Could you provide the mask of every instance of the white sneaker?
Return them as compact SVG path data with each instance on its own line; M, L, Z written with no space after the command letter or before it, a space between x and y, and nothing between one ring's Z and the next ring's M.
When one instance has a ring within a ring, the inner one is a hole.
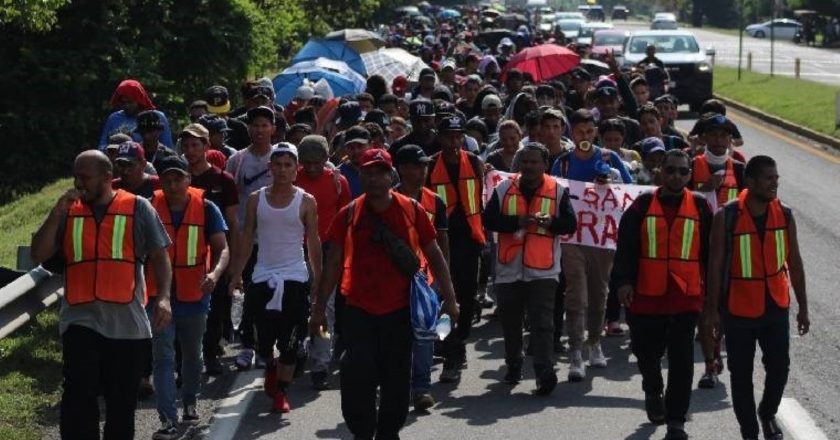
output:
M570 364L568 376L568 380L571 382L578 382L582 381L585 377L585 370L581 352L580 350L573 350L570 355Z
M589 346L589 363L591 367L601 368L605 368L607 365L607 361L603 353L600 343L597 343Z

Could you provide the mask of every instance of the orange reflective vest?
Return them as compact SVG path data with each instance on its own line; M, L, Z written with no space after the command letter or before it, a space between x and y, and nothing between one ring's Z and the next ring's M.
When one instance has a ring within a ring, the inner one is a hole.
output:
M552 268L555 263L554 245L556 238L548 229L532 225L523 232L513 233L498 233L499 245L498 258L500 263L505 264L509 263L522 254L523 265L528 268L540 270L547 270ZM539 213L553 217L557 211L557 184L556 180L544 174L542 184L526 207L526 201L519 188L519 175L512 181L502 199L501 211L502 215L515 216L520 216Z
M421 190L420 204L425 210L432 224L435 225L435 218L437 206L436 201L436 193L425 187L424 186Z
M763 237L759 236L752 216L746 207L747 189L738 196L738 214L733 235L728 301L728 311L735 316L753 318L761 317L765 312L765 294L769 293L774 302L781 308L788 308L790 303L789 286L786 263L789 253L789 237L787 220L780 201L776 198L769 203L767 210L767 219Z
M348 224L344 246L344 252L343 273L341 285L341 292L345 295L349 294L352 283L352 263L354 250L353 241L353 231L360 219L364 209L365 194L363 194L350 203L348 213ZM391 194L394 202L398 203L404 215L403 216L409 237L408 244L417 256L420 262L420 270L425 271L428 275L428 281L430 285L433 281L431 275L431 271L427 270L428 265L419 243L419 235L415 227L416 215L417 211L415 205L416 201L395 191L391 190Z
M123 190L116 190L115 195L108 206L103 218L97 223L89 206L78 200L70 207L66 221L63 242L63 251L66 263L65 278L65 299L70 306L98 301L122 304L128 304L134 300L136 260L133 238L133 226L136 196Z
M700 218L692 192L684 188L681 204L675 218L669 227L659 200L659 189L654 193L641 227L641 251L636 289L640 295L659 296L666 294L670 279L683 295L696 296L702 294L702 271L700 261Z
M716 193L717 199L717 206L721 207L728 202L737 199L739 191L737 181L734 171L734 164L732 158L727 158L723 180ZM692 178L693 186L696 190L697 186L708 181L711 176L710 168L706 159L702 154L693 159L693 173Z
M158 213L165 228L173 244L167 248L173 271L172 278L174 291L178 302L199 302L203 296L200 286L208 270L208 245L205 239L205 208L203 191L193 187L188 187L189 200L181 222L178 228L174 227L170 210L162 190L155 191L151 204ZM146 271L147 294L151 297L157 296L157 288L153 271L149 266Z
M448 217L455 210L456 203L460 203L465 213L467 222L469 224L473 240L483 245L486 243L481 217L481 185L475 174L466 151L460 150L459 177L457 192L446 168L442 154L438 158L430 177L431 188L444 201Z

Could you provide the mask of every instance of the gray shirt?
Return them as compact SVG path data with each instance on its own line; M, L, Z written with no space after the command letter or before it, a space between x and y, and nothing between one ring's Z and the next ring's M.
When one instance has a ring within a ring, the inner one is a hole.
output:
M152 337L150 323L144 305L146 289L143 268L144 263L149 253L155 250L169 246L171 241L157 213L146 199L137 196L135 205L133 235L136 262L135 267L135 288L133 301L128 304L114 304L100 301L70 306L62 296L61 303L59 330L62 335L70 325L79 325L93 330L107 338L114 339L147 339ZM100 222L107 208L103 207L91 207L95 217ZM66 217L61 221L56 242L62 244Z
M238 220L240 228L244 228L245 218L245 214L249 195L263 187L271 185L273 179L268 167L270 151L262 156L257 156L253 154L250 149L239 150L229 158L226 164L226 171L232 175L237 188L240 202L238 212Z

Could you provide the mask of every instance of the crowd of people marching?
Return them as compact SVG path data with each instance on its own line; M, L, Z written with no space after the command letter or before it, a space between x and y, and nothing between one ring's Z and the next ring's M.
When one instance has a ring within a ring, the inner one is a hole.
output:
M277 103L271 80L246 81L239 89L242 106L234 109L228 88L214 84L188 108L191 123L175 131L138 80L124 80L116 89L97 149L81 152L73 166L76 187L62 196L32 240L32 258L66 274L61 318L65 378L61 410L62 439L99 439L98 395L105 397L105 439L132 439L138 385L141 398L154 395L162 425L152 438L162 440L179 437L178 400L183 424L196 424L201 375L229 374L222 345L235 330L241 347L233 362L238 369L265 368L265 391L280 414L292 410L291 382L306 373L317 390L340 387L343 417L356 439L397 439L411 405L419 411L434 407L432 369L435 357L444 359L438 381L456 384L468 370L465 346L484 309L494 307L504 340L505 383L520 384L527 354L531 356L536 395L550 395L558 382L555 354L568 352L569 364L562 369L570 382L584 381L589 368L609 368L601 337L628 335L642 378L644 406L650 423L667 425L667 439L684 439L693 381L696 333L707 365L698 387L715 388L723 368L721 342L725 341L734 410L744 439L783 438L774 418L787 380L790 289L798 302L797 327L803 335L809 328L804 272L792 212L777 199L778 175L774 160L764 155L747 158L735 148L745 142L720 101L708 100L689 134L676 127L678 100L646 81L644 66L621 67L609 56L610 74L597 76L578 66L557 77L539 79L506 64L525 46L560 43L525 29L491 47L475 45L479 22L469 15L434 24L409 18L385 30L388 42L417 52L427 64L414 81L370 76L364 94L329 98L303 84L289 103ZM614 249L560 240L576 231L578 221L567 181L587 182L596 190L612 183L650 185L622 214ZM756 342L762 350L767 379L758 409L753 396L753 364ZM484 203L485 173L508 172ZM667 381L661 376L662 357L669 359ZM340 364L340 383L332 383L334 363ZM658 62L653 47L645 63Z

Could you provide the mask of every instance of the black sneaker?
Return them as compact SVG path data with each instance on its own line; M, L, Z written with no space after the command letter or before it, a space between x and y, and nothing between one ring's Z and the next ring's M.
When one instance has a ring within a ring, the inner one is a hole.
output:
M311 377L313 388L320 391L329 389L328 371L318 371L316 372L311 372Z
M199 414L198 416L196 405L186 405L183 412L182 419L182 423L190 425L197 425L200 420Z
M719 382L717 376L714 372L710 371L706 371L698 382L698 388L703 389L712 389L716 387Z
M522 370L522 365L520 364L507 365L507 372L504 377L504 382L508 384L514 385L519 383L523 379Z
M682 428L674 427L669 427L663 440L688 440L688 434Z
M784 440L784 433L778 425L774 417L769 419L761 419L761 426L764 437L765 440Z
M167 421L162 423L161 428L154 433L152 437L153 440L173 440L179 437L178 429L174 423Z
M540 378L537 379L537 387L534 393L539 396L546 396L552 393L552 392L556 386L558 381L556 373L553 369L542 374Z
M461 372L459 367L455 365L445 365L441 372L439 379L440 383L455 383L461 380Z
M645 409L650 422L656 425L661 425L665 423L665 406L663 397L660 393L656 395L646 395L645 400Z
M224 371L221 362L217 356L213 356L211 357L205 358L205 374L212 376L218 376L222 375Z

